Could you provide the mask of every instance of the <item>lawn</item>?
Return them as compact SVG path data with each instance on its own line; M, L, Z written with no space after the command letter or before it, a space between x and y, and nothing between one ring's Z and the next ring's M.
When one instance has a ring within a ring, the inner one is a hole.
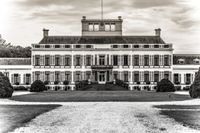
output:
M181 101L191 99L189 96L185 95L181 95L170 93L165 93L147 92L143 91L139 92L135 91L56 91L58 92L52 91L47 91L49 92L45 92L30 94L28 95L14 96L10 99L13 100L19 101L34 102L96 102L113 101L118 102L116 101L137 102L151 102L170 101Z
M188 126L195 129L200 130L200 105L183 105L185 106L181 105L163 105L159 106L154 106L161 109L162 109L160 113L161 115L165 115L171 118L172 118L178 122L185 126Z
M2 133L6 133L12 131L16 128L19 127L24 126L24 124L28 122L37 116L43 113L47 112L60 106L61 105L0 105L0 132Z

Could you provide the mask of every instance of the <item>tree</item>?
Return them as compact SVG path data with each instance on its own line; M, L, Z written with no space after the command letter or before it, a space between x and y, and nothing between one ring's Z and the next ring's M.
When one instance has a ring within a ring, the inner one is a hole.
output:
M199 72L198 70L196 77L195 75L195 79L193 83L190 87L189 93L192 98L195 98L200 97L200 69L199 67Z
M41 92L45 90L45 85L42 81L38 80L34 81L31 85L30 92Z
M0 98L7 98L12 97L13 92L13 88L8 78L9 77L4 76L3 73L0 72Z
M162 79L159 83L158 81L157 87L157 90L155 91L160 92L174 92L175 90L174 84L167 78Z

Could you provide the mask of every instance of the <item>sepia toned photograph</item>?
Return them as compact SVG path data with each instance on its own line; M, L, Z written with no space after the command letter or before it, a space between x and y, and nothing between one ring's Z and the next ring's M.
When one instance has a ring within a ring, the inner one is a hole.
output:
M200 0L194 0L75 0L0 0L0 133L200 133L200 12Z

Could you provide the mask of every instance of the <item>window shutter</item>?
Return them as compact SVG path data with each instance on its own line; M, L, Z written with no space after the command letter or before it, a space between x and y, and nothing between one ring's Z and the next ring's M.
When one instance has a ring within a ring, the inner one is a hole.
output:
M26 74L23 74L23 83L25 86L26 82ZM28 82L28 81L27 80L27 82Z
M14 84L14 74L11 74L11 84Z
M124 66L124 55L121 55L121 65ZM122 77L122 79L123 79L123 78Z
M72 65L76 66L76 54L75 56L74 54L73 59L74 64Z
M184 74L184 83L186 83L186 74Z
M43 66L43 57L44 56L40 55L40 66Z
M131 66L132 65L131 62L131 55L128 55L128 65Z
M91 57L91 66L94 65L93 62L93 55L89 56Z
M35 67L35 55L33 55L32 62L32 63Z
M19 84L23 84L21 82L21 74L17 74L20 76L18 76L18 80Z
M133 67L135 63L134 61L135 57L136 56L132 55L132 63Z
M172 64L172 57L173 56L169 55L169 66L173 65Z
M129 70L128 75L128 81L131 82L131 74L132 74Z
M181 82L181 74L178 74L178 82L182 83Z

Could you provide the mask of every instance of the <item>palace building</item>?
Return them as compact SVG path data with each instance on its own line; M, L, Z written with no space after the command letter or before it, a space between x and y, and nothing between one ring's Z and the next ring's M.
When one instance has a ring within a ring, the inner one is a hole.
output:
M200 66L200 55L177 55L173 54L173 44L165 42L161 37L161 29L155 29L155 34L151 36L124 36L122 29L123 20L119 15L118 19L88 19L84 16L82 19L82 36L49 36L49 29L43 29L43 39L37 44L32 44L32 59L0 59L0 71L4 72L10 79L13 84L30 85L34 80L48 81L51 89L55 89L55 86L59 86L62 88L64 81L69 81L69 87L71 90L75 90L75 84L80 81L87 80L93 83L100 84L104 84L112 82L118 79L123 81L129 84L129 89L133 90L139 87L144 90L148 86L153 90L157 83L157 82L166 77L173 82L176 86L180 86L180 88L188 87L193 81L196 73Z

